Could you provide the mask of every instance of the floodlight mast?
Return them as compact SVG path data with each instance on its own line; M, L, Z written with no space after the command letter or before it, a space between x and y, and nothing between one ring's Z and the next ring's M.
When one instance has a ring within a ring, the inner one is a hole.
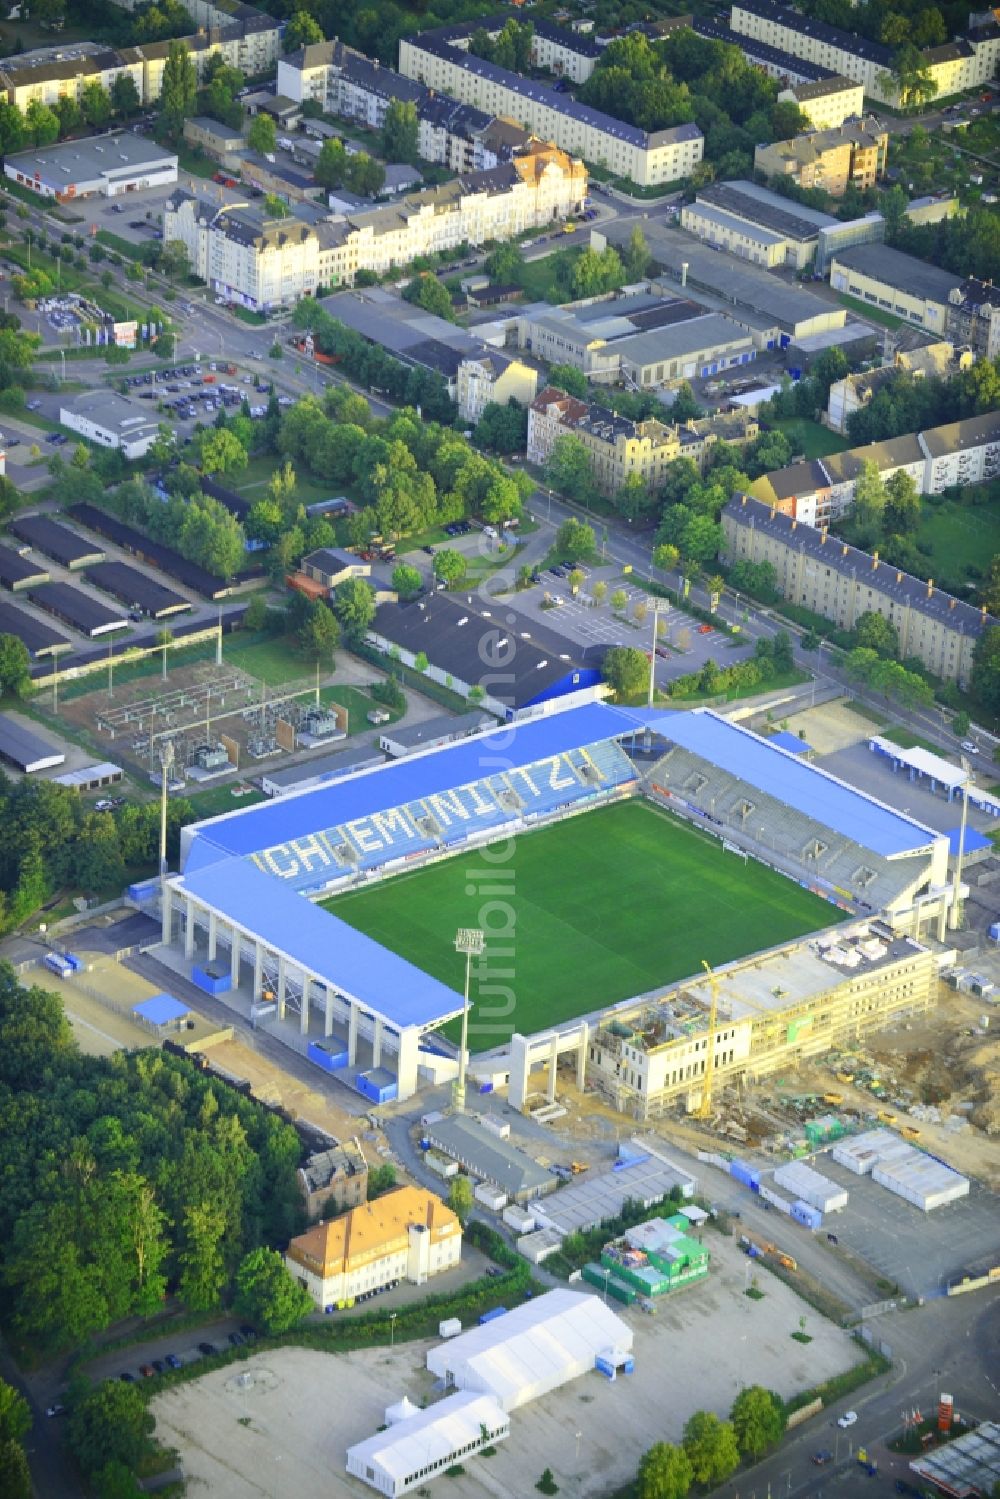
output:
M458 1076L453 1086L452 1100L455 1113L465 1113L469 997L472 957L481 957L485 949L485 933L479 928L458 929L455 939L455 949L466 955L464 994Z

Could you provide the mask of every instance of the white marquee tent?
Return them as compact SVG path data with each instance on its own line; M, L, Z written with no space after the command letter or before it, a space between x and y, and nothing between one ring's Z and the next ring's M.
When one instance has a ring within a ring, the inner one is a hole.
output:
M347 1449L346 1471L382 1494L394 1499L440 1474L453 1464L509 1436L510 1419L491 1397L460 1391L425 1409L410 1407L412 1414L400 1417L400 1411L411 1403L405 1398L390 1410L396 1417L386 1429Z
M593 1369L598 1356L612 1357L617 1364L632 1349L633 1331L596 1296L557 1288L429 1350L426 1365L431 1372L460 1390L475 1391L491 1396L508 1412Z

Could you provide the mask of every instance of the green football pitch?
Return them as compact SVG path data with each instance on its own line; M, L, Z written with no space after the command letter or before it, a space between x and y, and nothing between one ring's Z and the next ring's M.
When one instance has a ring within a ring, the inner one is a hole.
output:
M490 983L514 990L514 1008L505 1018L488 1020L489 1011L500 1007L500 995L478 999L473 979L470 1048L485 1049L506 1039L514 1029L528 1034L698 972L703 959L714 966L844 919L834 906L766 867L724 851L720 842L642 800L630 800L523 835L506 847L507 859L488 863L480 849L457 854L454 858L325 902L336 915L461 993L465 961L452 947L458 927L493 929ZM457 1037L457 1020L444 1033Z

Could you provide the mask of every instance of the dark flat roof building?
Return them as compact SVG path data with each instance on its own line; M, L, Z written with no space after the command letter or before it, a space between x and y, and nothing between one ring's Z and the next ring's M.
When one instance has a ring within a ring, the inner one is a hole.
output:
M65 754L49 742L8 715L0 715L0 758L8 762L24 773L28 774L55 767L65 762Z
M42 513L16 517L10 524L10 530L17 537L69 569L79 569L104 561L106 555L104 549Z

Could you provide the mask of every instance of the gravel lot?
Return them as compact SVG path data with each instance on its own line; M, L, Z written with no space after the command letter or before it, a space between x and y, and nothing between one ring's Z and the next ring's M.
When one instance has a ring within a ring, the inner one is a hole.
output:
M726 1414L742 1383L761 1382L787 1395L852 1366L857 1349L847 1336L804 1306L787 1286L758 1271L765 1298L754 1302L743 1295L748 1262L733 1242L711 1233L712 1268L709 1281L682 1293L651 1318L631 1309L624 1315L635 1331L636 1374L610 1384L594 1373L513 1413L511 1439L491 1458L470 1460L465 1476L448 1480L448 1495L460 1499L531 1494L543 1469L550 1465L563 1492L583 1499L604 1494L633 1476L638 1455L656 1438L675 1440L693 1410L705 1407ZM370 1492L344 1473L346 1447L378 1430L386 1407L405 1392L415 1401L432 1396L432 1382L424 1366L426 1342L335 1356L295 1348L270 1352L163 1393L152 1402L159 1439L180 1450L190 1496L235 1499L294 1494L297 1499L327 1499ZM804 1346L791 1338L805 1312L811 1342ZM252 1376L248 1388L239 1382L245 1372Z

